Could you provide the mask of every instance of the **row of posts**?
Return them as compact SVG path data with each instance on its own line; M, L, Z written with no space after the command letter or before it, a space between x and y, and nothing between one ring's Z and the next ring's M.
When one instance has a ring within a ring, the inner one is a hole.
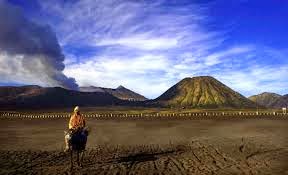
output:
M132 118L163 117L187 117L208 116L288 116L288 113L270 112L218 112L199 112L197 113L159 113L153 114L149 113L145 114L142 113L138 114L112 114L114 113L106 114L84 114L85 117L92 118L127 118L132 117ZM16 113L2 112L1 114L0 112L0 117L27 118L69 118L71 114L41 114L37 115L33 114L26 114Z

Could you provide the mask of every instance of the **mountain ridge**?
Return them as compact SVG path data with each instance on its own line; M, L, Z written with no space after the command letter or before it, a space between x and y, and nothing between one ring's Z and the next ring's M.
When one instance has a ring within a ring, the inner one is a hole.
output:
M277 102L276 100L272 105L273 108L281 108L286 107L287 109L288 105L288 94L281 96L278 100L277 98Z
M82 92L106 92L122 100L135 101L144 101L148 100L147 98L142 95L135 92L131 90L124 87L125 86L120 85L115 89L111 88L97 87L95 86L81 87L78 89Z
M277 99L278 101L280 97L283 97L280 95L275 93L269 92L264 92L262 93L248 97L251 101L253 101L258 104L269 108L273 108L276 107L272 104L276 103Z
M23 107L32 108L59 107L72 107L76 105L85 106L104 106L121 104L122 102L121 100L115 97L108 93L90 92L81 92L73 90L69 90L59 87L48 87L32 86L28 86L12 87L7 86L3 87L0 87L0 107L3 108L25 108Z
M22 86L18 87L12 86L0 86L0 108L10 107L14 108L21 107L33 108L34 107L70 107L75 105L88 106L113 106L117 105L124 106L160 107L203 108L255 108L257 107L264 108L264 103L257 105L254 101L247 98L235 91L216 79L210 76L202 76L198 77L188 77L183 79L170 88L160 96L152 100L148 100L144 97L120 85L116 89L91 86L87 87L83 87L78 91L65 89L60 87L42 87L35 85ZM280 108L288 104L288 94L280 97L279 94L264 92L262 95L272 94L279 99L272 101L268 100L273 108ZM143 97L141 100L137 100L138 96ZM129 97L134 99L129 101Z

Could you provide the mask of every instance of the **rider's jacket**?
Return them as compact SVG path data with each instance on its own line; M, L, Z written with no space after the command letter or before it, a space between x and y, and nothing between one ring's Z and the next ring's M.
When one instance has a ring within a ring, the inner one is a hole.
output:
M74 113L71 117L69 123L69 129L75 129L84 128L85 126L85 121L84 117L80 114Z

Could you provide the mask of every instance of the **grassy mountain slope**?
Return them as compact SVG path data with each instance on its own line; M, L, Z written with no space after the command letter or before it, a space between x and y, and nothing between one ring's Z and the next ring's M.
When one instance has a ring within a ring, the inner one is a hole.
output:
M199 107L206 108L217 108L221 107L236 108L255 108L256 104L240 94L234 91L219 81L212 77L208 76L199 76L201 77L186 78L182 80L178 83L169 89L163 94L153 101L163 106L174 107L188 107L195 108Z

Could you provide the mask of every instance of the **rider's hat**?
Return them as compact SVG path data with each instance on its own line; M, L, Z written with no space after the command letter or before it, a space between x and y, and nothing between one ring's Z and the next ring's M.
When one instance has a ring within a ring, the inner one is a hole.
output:
M79 106L77 106L74 108L74 112L79 112Z

